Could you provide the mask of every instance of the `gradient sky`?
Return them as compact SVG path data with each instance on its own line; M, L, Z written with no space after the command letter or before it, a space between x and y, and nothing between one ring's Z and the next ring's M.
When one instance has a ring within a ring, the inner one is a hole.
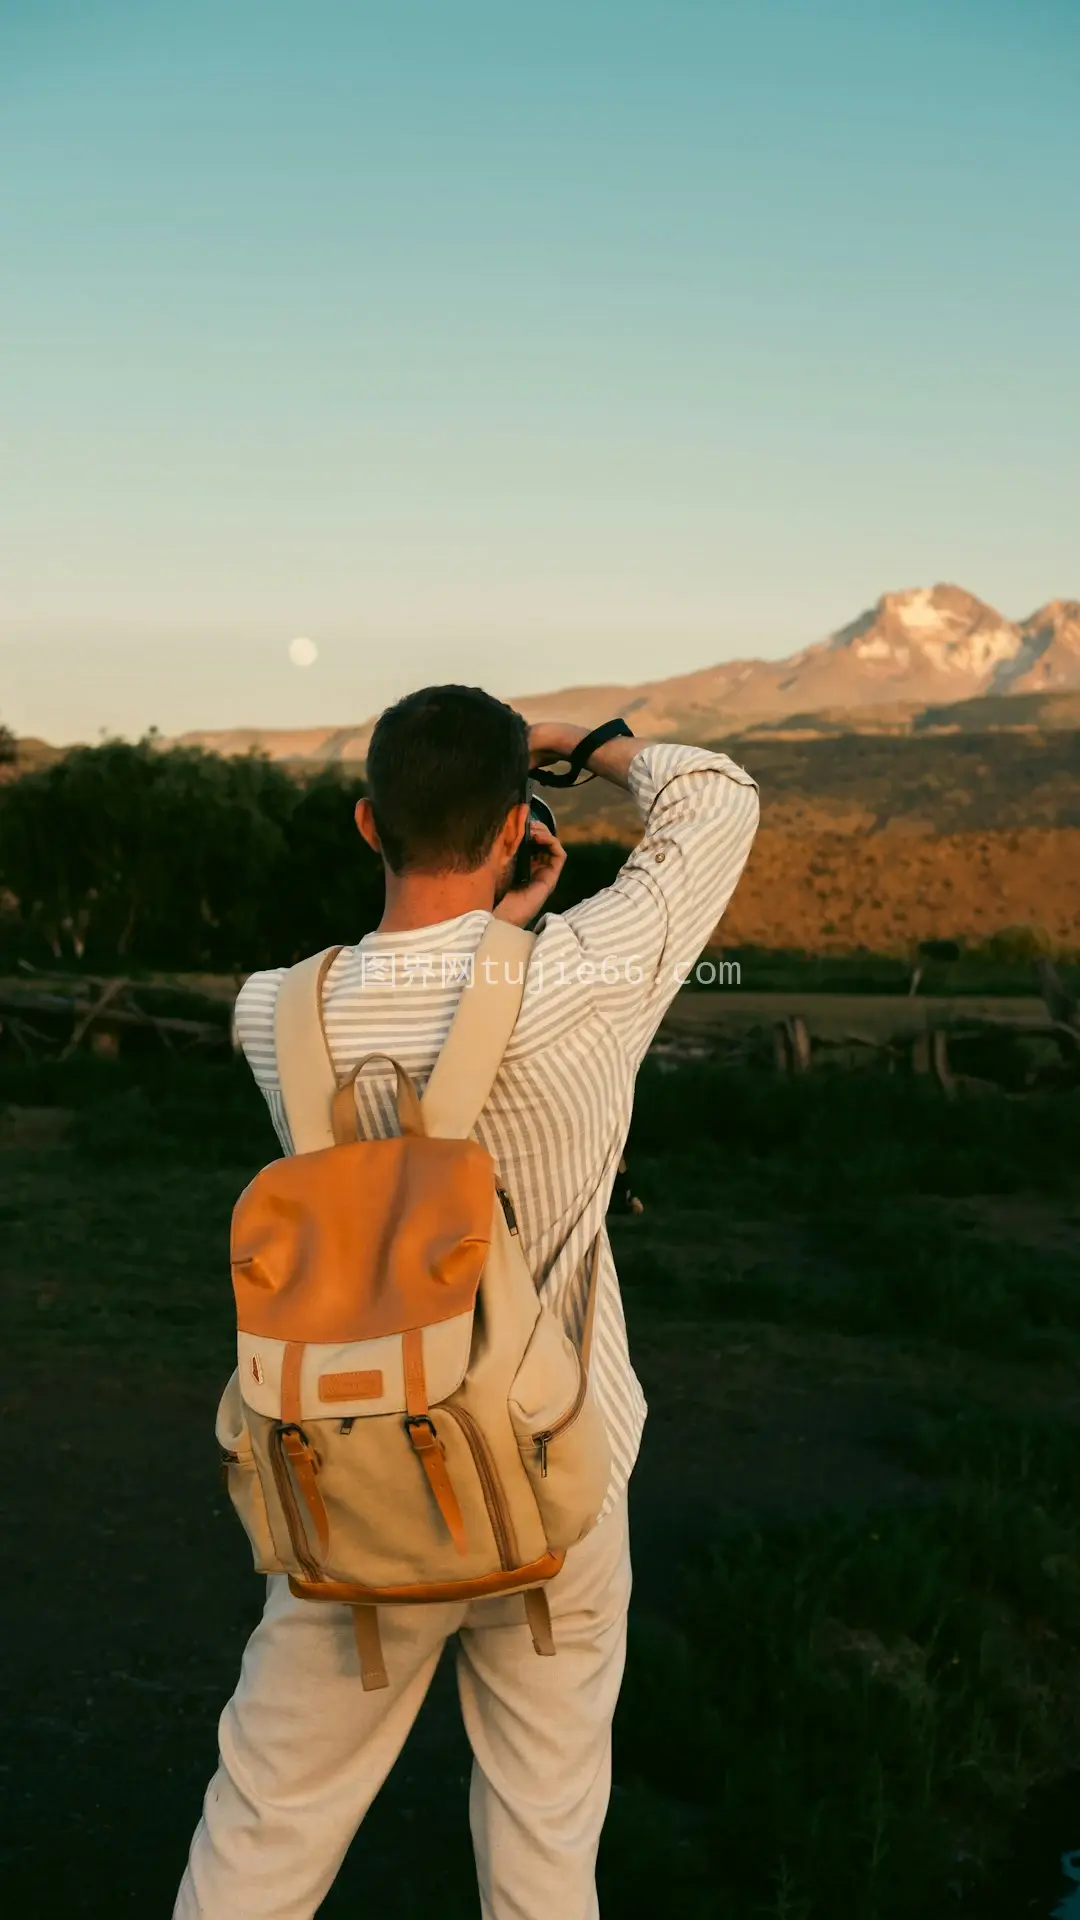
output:
M785 653L846 621L886 589L952 578L1016 617L1056 594L1080 595L1080 15L1072 0L509 0L6 0L0 15L0 717L57 741L158 726L354 722L403 688L435 678L478 679L503 692L676 672L742 653ZM301 671L285 655L296 634L318 641L320 661Z

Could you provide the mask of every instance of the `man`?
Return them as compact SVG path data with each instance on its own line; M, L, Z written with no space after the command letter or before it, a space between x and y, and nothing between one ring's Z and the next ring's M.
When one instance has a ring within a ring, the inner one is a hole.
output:
M610 888L539 925L520 1015L475 1135L493 1156L516 1212L524 1251L543 1298L580 1341L588 1249L601 1236L590 1377L612 1441L613 1479L599 1526L571 1552L548 1590L558 1657L535 1659L520 1596L455 1605L379 1608L389 1689L365 1693L356 1664L349 1610L292 1598L286 1578L270 1578L264 1616L248 1644L237 1691L220 1720L220 1765L207 1793L173 1920L310 1920L331 1884L350 1841L401 1749L449 1636L456 1634L459 1695L474 1758L470 1811L483 1920L595 1920L595 1859L610 1792L610 1727L623 1671L630 1574L625 1495L646 1412L629 1358L624 1316L603 1220L629 1125L635 1075L660 1019L726 906L748 855L759 815L755 782L722 754L616 737L593 753L589 770L632 793L644 820L643 836ZM339 955L327 978L324 1025L339 1075L369 1052L390 1051L423 1087L447 1033L470 961L492 913L525 926L541 911L566 858L557 840L534 823L534 878L519 892L509 889L514 857L525 827L528 768L569 758L587 730L567 723L526 724L510 709L477 689L441 686L408 696L377 722L356 825L385 863L386 903L379 929ZM252 976L237 1001L237 1030L286 1152L292 1151L275 1062L274 1010L281 969ZM356 1081L362 1133L372 1138L396 1131L392 1075L382 1062Z

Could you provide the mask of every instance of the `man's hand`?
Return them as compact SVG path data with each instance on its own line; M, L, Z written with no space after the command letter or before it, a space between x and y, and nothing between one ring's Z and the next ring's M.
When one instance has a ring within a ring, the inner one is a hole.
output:
M535 768L569 759L574 750L592 729L566 722L544 721L531 726L528 731L530 765ZM637 738L620 736L599 747L586 764L590 771L625 789L629 784L629 767L645 743Z
M568 759L580 741L586 737L588 729L575 724L555 721L543 721L530 726L528 730L528 741L531 767L546 766L564 759Z
M532 872L528 886L506 893L494 910L494 917L522 927L526 926L540 913L557 882L566 860L566 852L556 837L539 821L531 820L528 830L532 847Z

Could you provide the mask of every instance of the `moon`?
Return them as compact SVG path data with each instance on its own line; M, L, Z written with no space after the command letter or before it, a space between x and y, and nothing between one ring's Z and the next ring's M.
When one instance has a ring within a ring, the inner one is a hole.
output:
M312 666L318 658L318 648L315 642L307 637L298 637L291 640L288 647L288 654L291 661L296 667L305 668Z

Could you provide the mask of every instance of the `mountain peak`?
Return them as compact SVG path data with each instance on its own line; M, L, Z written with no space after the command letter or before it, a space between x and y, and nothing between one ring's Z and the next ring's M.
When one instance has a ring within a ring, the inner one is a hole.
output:
M910 683L913 691L903 697L934 699L933 681L941 689L946 681L969 680L971 693L982 692L988 676L1003 662L1014 659L1023 644L1018 628L986 603L956 585L940 583L932 587L902 589L884 594L873 608L825 642L821 652L850 657L866 675Z
M1033 613L1018 627L1021 645L1012 667L996 677L991 691L1017 693L1071 690L1080 683L1080 601L1055 599Z
M1056 630L1074 625L1080 625L1080 601L1065 599L1054 599L1040 608L1022 623L1022 631L1050 626Z
M961 625L967 628L985 625L1000 626L1003 618L990 606L968 591L954 584L940 582L931 587L908 588L884 594L877 604L877 610L886 617L892 615L914 633L924 630L938 631L943 625Z
M748 725L774 724L794 715L855 712L872 708L898 713L953 705L984 695L1080 690L1080 600L1052 600L1020 624L1005 619L995 608L953 583L889 591L844 629L782 660L740 659L641 684L579 686L514 700L526 719L569 718L590 727L622 711L642 738L709 740ZM261 739L275 757L362 761L373 722L361 725L312 730L307 734L186 736L237 752Z

